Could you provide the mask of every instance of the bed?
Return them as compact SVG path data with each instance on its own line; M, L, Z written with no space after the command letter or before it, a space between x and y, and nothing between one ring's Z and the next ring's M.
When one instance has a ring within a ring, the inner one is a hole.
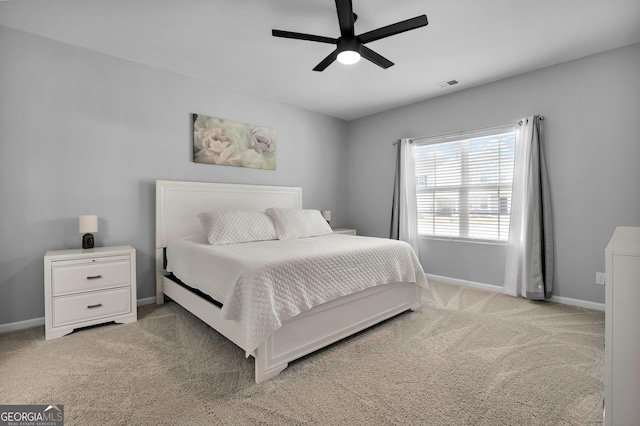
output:
M251 305L243 310L234 306L232 299L226 298L224 305L191 287L193 283L185 282L196 279L192 275L183 283L179 272L177 278L167 271L167 257L174 253L175 259L170 269L177 269L178 248L205 251L222 251L226 255L239 250L235 244L211 247L201 240L203 231L198 215L204 212L234 210L262 212L268 209L301 209L302 188L294 187L170 181L156 181L156 296L158 305L164 303L165 296L175 301L238 346L255 359L255 382L260 383L277 375L294 360L407 310L420 309L423 288L428 288L419 262L414 276L404 272L397 276L408 281L365 284L369 278L362 271L348 279L344 277L345 285L358 290L344 291L305 304L304 309L288 310L283 320L262 317L252 320L258 325L269 324L254 333L246 317L252 313ZM271 241L242 244L241 252L262 259L265 253L272 253L277 258L280 252L302 253L315 250L310 244L345 247L353 252L366 243L367 238L344 235L327 235L319 237L287 241ZM308 281L312 288L333 277L301 280L301 286ZM327 262L338 262L341 255L330 259L328 250L322 257ZM184 271L197 270L197 264L188 263ZM195 252L188 252L187 259L196 258ZM236 311L245 312L245 316L236 318ZM270 310L258 307L253 311L261 312ZM382 245L383 239L370 239ZM286 273L288 279L297 274ZM367 257L362 255L360 259L365 262ZM298 276L311 276L305 272ZM254 256L250 250L256 250Z

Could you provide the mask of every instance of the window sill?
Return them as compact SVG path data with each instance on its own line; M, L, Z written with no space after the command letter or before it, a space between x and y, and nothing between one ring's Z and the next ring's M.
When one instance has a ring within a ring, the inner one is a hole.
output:
M479 239L474 239L451 237L436 237L423 235L419 235L418 238L427 240L465 243L488 245L508 246L508 241L485 240Z

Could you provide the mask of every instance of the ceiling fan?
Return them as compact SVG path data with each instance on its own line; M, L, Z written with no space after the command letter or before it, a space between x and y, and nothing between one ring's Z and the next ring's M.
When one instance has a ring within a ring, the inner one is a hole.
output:
M427 16L423 15L373 30L356 36L354 28L354 24L358 16L352 12L352 0L335 0L340 29L340 38L333 38L301 33L272 29L272 36L319 42L337 45L336 49L318 64L313 70L321 72L337 59L340 63L350 64L358 62L362 57L385 69L391 67L394 63L365 46L364 44L424 26L428 24Z

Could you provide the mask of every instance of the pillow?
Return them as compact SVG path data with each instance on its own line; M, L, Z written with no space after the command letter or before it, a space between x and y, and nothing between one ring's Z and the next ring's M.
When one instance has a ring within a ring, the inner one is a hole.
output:
M199 219L207 237L209 243L213 245L258 241L273 240L277 239L276 233L274 225L269 216L262 212L252 211L242 211L234 210L224 211L205 212L198 215Z
M320 210L296 209L270 208L265 211L272 220L275 226L276 234L278 239L283 240L293 239L325 235L333 232L330 226L322 216Z

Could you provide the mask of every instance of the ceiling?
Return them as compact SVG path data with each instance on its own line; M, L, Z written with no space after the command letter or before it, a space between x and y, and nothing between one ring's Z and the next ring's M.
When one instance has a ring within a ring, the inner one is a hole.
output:
M63 42L188 76L236 90L347 120L351 120L371 114L640 41L640 0L353 0L353 8L357 16L356 35L426 13L429 26L370 43L367 46L396 63L386 71L365 60L349 66L335 62L322 73L311 70L335 48L328 44L271 37L271 29L278 29L334 37L340 36L334 0L0 0L0 24ZM452 79L460 81L457 85L442 90L437 84Z

